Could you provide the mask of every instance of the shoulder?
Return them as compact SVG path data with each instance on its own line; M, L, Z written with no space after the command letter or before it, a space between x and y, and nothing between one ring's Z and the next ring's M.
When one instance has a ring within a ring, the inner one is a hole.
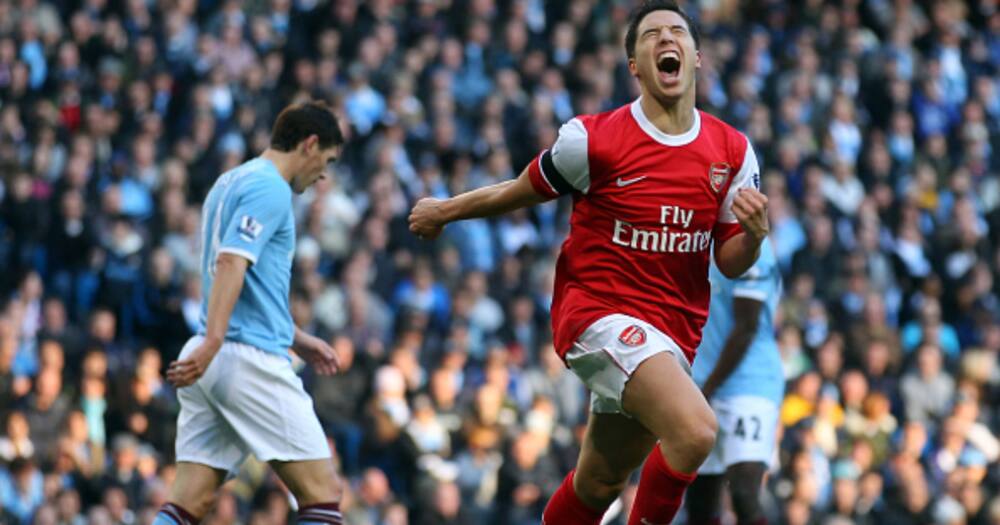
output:
M626 104L616 108L604 112L593 114L579 115L573 119L579 121L582 126L589 132L595 133L607 131L618 132L623 125L628 125L631 121L631 104Z
M628 106L623 106L622 108L597 114L584 114L575 116L567 121L560 127L558 136L557 143L564 151L585 153L592 149L591 145L600 146L603 142L600 138L609 135L618 135L621 131L620 125L624 120L623 109L627 110ZM594 141L590 140L596 137L600 140Z
M747 156L749 148L751 156L753 154L749 139L746 135L719 118L702 110L698 110L701 118L702 133L710 137L712 141L722 146L726 151L731 161L740 167Z
M602 113L581 115L574 118L585 131L585 137L588 143L588 151L591 161L596 163L597 167L604 166L612 162L622 151L623 143L639 137L640 129L631 115L630 103Z
M291 187L274 169L258 168L256 169L250 169L239 183L239 193L243 196L263 197L272 198L277 202L284 202L284 200L291 198Z

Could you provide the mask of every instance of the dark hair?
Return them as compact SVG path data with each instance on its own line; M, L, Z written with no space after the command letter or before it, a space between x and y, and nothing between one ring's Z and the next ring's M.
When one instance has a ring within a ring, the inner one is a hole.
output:
M665 10L675 12L684 19L694 40L696 49L700 49L700 36L696 25L693 20L675 1L669 0L647 0L634 9L630 15L628 28L625 39L625 46L627 57L630 59L634 58L638 27L643 19L649 14L656 11Z
M300 143L311 135L318 135L320 149L325 149L342 144L344 140L337 118L325 103L312 101L298 104L287 107L278 115L271 132L270 144L273 149L285 152L295 149Z

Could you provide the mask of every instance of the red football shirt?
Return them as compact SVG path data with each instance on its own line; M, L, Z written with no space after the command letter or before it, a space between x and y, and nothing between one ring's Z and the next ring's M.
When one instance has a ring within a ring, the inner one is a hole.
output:
M562 247L557 263L551 312L555 349L563 358L583 331L597 319L617 312L647 321L673 339L692 362L707 317L710 295L708 276L711 241L725 241L741 231L730 206L739 187L759 187L759 166L747 137L713 116L695 110L693 128L681 135L665 135L645 117L638 100L611 112L574 118L560 128L558 139L551 149L542 152L529 167L530 180L537 192L552 198L572 192L574 201L569 234Z

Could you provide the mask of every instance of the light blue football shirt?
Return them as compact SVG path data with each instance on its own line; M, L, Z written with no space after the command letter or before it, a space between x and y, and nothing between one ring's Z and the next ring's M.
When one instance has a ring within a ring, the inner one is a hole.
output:
M295 225L292 207L292 192L289 184L281 176L273 162L263 158L255 158L222 174L214 184L203 205L202 220L203 247L201 261L203 298L198 333L205 334L208 302L214 278L217 257L221 253L237 254L250 261L243 286L230 319L225 340L247 344L265 351L286 356L293 340L294 328L289 306L290 277L295 248Z
M703 385L715 367L734 324L732 303L735 297L753 299L763 303L756 333L742 361L715 393L715 397L722 399L738 396L753 396L767 398L780 405L784 391L784 378L781 360L775 337L774 320L781 291L781 277L771 242L765 238L758 260L747 272L737 279L728 279L719 271L712 258L709 277L712 292L708 319L704 328L702 341L697 351L692 370L693 377L699 386Z

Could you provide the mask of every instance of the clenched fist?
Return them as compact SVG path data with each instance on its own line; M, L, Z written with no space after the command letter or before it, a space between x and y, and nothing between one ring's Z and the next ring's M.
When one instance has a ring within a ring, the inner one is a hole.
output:
M444 214L442 207L443 200L432 198L423 198L418 201L413 208L409 217L409 227L410 231L422 239L429 240L438 237L447 221Z
M745 233L760 241L769 234L769 224L767 206L768 200L766 196L754 188L741 188L734 198L731 209Z

